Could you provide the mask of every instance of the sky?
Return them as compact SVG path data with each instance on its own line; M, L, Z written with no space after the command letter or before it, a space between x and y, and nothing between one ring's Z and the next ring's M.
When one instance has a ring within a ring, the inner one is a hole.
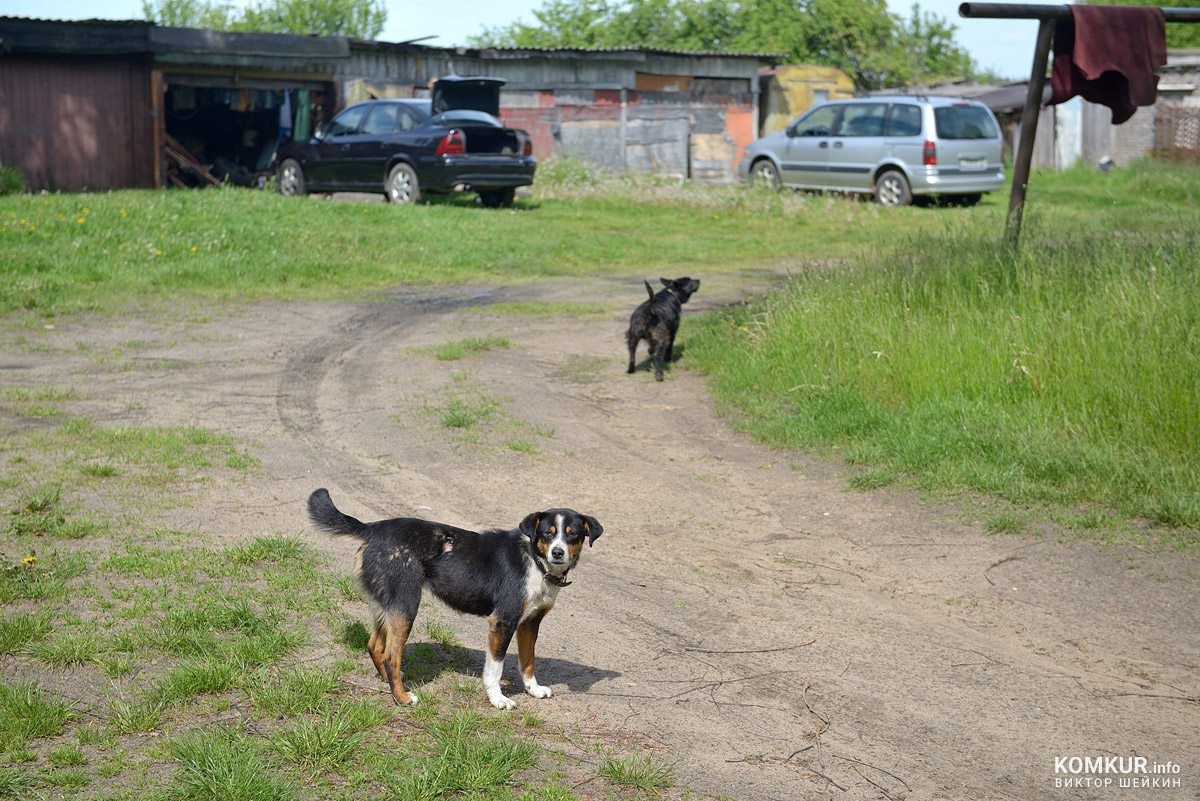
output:
M544 0L456 0L450 14L440 4L407 0L385 0L389 20L379 39L385 41L404 41L430 36L437 37L421 42L429 45L447 47L466 43L468 37L518 20L534 23L533 10L542 7ZM1038 22L1031 20L964 19L958 16L959 0L920 0L921 10L942 17L957 27L954 38L982 68L990 68L1004 78L1028 79L1030 70ZM0 0L0 16L32 17L46 19L139 19L143 17L141 0L108 0L99 6L92 0ZM906 19L910 17L913 0L888 0L890 11Z

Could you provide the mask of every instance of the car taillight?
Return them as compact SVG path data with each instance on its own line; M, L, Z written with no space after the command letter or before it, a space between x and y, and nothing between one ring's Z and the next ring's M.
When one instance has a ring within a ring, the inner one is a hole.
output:
M523 149L522 152L524 156L532 156L533 152L531 137L526 136L524 139Z
M455 130L451 130L441 141L438 145L435 154L439 156L465 153L465 145L464 138L461 131Z
M936 144L932 141L925 141L923 148L923 164L927 166L936 165L937 161L936 154Z

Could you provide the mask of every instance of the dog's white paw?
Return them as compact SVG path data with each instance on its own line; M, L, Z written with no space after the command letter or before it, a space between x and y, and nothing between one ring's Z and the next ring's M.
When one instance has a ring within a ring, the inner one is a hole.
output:
M516 702L510 698L500 693L494 695L489 693L488 697L490 702L495 708L503 710L509 710L516 707Z
M553 693L550 687L538 684L535 682L526 683L526 690L528 694L536 698L542 699L551 697Z

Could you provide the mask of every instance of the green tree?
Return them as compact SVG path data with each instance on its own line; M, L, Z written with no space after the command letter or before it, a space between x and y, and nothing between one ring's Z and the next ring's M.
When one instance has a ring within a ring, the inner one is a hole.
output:
M229 0L143 0L143 13L145 18L162 25L245 32L256 31L299 34L342 35L370 39L379 35L386 22L387 13L382 0L261 0L254 5L243 7Z
M955 27L936 15L920 13L916 5L908 22L888 12L885 0L628 0L624 4L607 0L549 0L533 13L537 24L516 23L487 30L468 41L475 46L546 47L592 47L637 45L670 49L743 51L782 53L792 63L813 63L836 66L846 71L861 88L878 88L952 78L972 77L978 70L967 53L953 41Z
M1173 49L1200 48L1200 23L1175 23L1167 22L1166 27L1166 33L1167 47ZM1097 4L1142 6L1147 4L1140 0L1084 0ZM1200 0L1173 0L1163 5L1181 8L1193 8L1200 7Z

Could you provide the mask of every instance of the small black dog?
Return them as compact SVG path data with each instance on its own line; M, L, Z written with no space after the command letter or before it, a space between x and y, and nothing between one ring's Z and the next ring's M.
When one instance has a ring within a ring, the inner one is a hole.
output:
M643 339L647 340L654 363L656 381L663 381L663 363L672 359L673 344L680 323L681 307L700 286L700 280L683 277L673 280L659 278L665 289L655 294L649 282L644 282L650 299L642 303L632 314L628 331L626 336L629 350L629 362L627 373L635 373L635 355L638 343Z
M476 532L415 518L395 518L366 524L337 510L326 489L317 489L307 501L311 520L330 534L353 537L361 542L355 558L356 582L371 607L374 625L367 649L381 678L389 683L396 704L417 704L417 696L403 689L401 666L402 656L425 586L456 611L488 618L489 633L482 679L489 702L504 710L516 705L499 689L505 655L513 636L517 639L519 662L526 692L539 699L551 696L550 688L539 684L534 676L535 647L542 618L553 608L559 590L571 583L565 577L577 562L585 538L590 546L604 531L595 518L567 509L552 509L527 515L517 529Z

